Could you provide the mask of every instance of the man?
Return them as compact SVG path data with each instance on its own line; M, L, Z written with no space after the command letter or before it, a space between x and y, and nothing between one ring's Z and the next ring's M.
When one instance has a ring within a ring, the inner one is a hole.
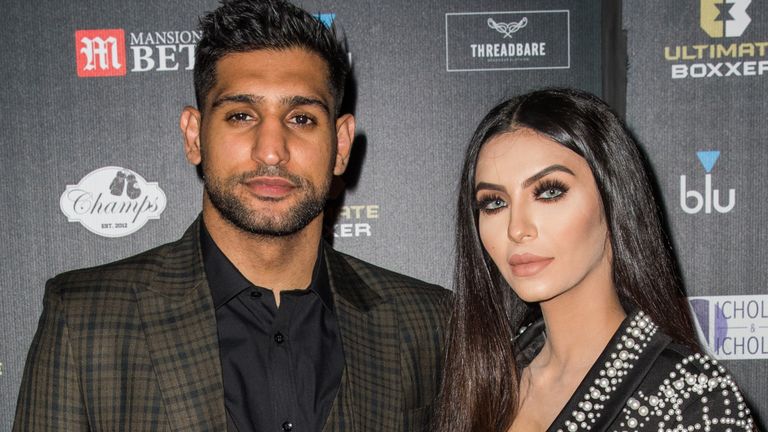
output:
M406 431L423 429L437 385L447 295L445 290L376 267L337 252L321 241L322 212L333 176L345 172L356 126L352 115L339 113L349 67L346 54L332 32L304 11L278 0L236 0L225 3L201 21L203 36L196 51L195 86L198 108L185 107L180 119L187 159L201 170L204 182L202 213L180 240L113 264L61 274L47 284L41 321L28 356L13 430L194 431Z

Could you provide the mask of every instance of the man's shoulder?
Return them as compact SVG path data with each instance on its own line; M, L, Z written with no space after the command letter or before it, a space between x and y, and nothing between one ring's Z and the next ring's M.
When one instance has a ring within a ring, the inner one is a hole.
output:
M70 294L97 291L103 295L113 291L129 290L140 284L148 284L157 274L174 265L173 261L185 258L185 253L179 250L183 240L178 240L155 247L132 256L108 263L96 266L68 271L57 275L48 281L47 290L54 294ZM186 252L188 254L198 253L194 248Z
M451 292L441 286L423 281L379 266L347 254L333 250L331 253L348 264L365 283L372 287L381 295L387 298L400 299L422 299L426 301L445 302L451 297Z

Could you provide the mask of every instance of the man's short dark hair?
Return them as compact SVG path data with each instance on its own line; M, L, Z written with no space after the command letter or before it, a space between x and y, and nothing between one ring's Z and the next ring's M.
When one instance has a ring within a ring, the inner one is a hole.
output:
M328 71L329 87L334 98L335 110L338 115L341 106L346 82L350 69L345 45L337 39L335 27L328 28L319 20L301 8L281 0L223 0L220 6L200 19L200 28L202 36L196 47L194 75L195 94L198 108L203 111L206 98L216 82L216 64L226 54L247 52L257 50L285 50L293 48L301 48L317 54L325 61Z

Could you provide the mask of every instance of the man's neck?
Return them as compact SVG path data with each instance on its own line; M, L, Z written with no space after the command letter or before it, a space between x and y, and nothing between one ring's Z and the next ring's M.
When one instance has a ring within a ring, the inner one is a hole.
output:
M310 286L322 231L322 213L299 232L286 236L270 236L256 235L242 230L225 219L214 209L203 208L203 220L210 235L223 254L228 258L243 276L255 285L270 289L278 296L280 291L305 288Z

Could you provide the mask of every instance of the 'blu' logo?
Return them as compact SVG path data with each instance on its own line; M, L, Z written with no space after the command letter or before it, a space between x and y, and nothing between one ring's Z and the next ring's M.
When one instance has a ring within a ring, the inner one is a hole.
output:
M699 213L703 209L706 214L711 214L713 209L720 213L726 213L731 211L734 207L736 202L735 197L735 189L728 189L728 198L727 202L724 206L720 200L720 190L712 188L712 177L711 172L720 155L720 151L698 151L697 156L706 172L704 179L704 191L700 192L695 190L687 190L687 179L685 175L680 175L680 204L683 211L689 214L694 214Z
M335 13L316 13L318 14L314 14L314 17L321 21L326 27L330 28L332 25L335 18Z

